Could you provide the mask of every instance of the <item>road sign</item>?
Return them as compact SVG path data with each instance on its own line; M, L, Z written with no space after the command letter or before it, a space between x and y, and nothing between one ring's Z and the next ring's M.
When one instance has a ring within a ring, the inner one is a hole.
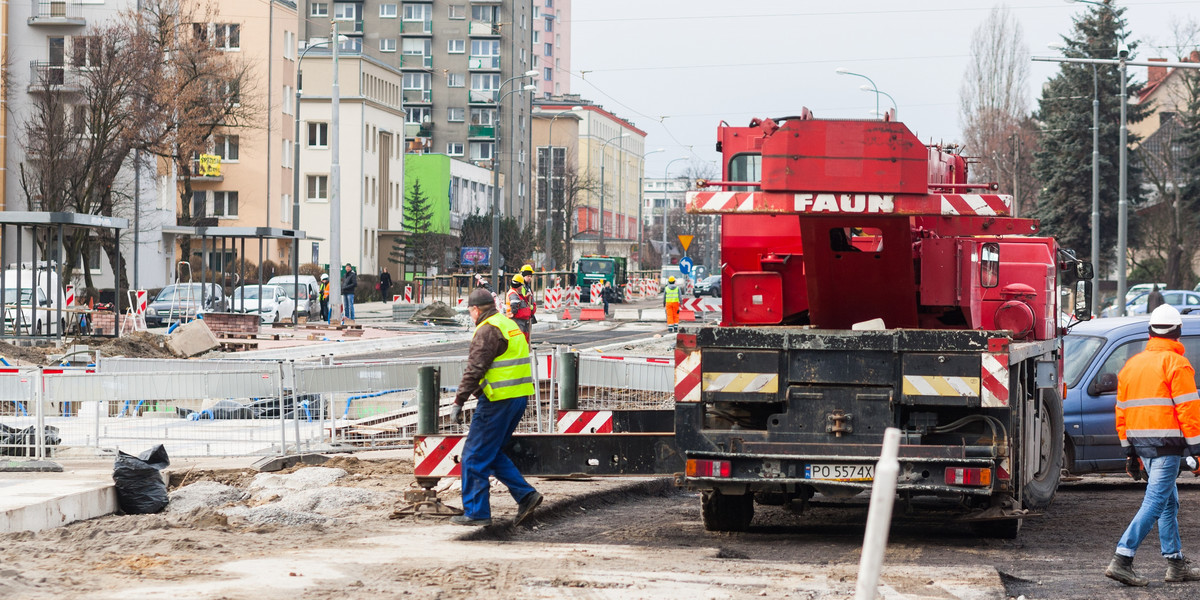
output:
M693 265L693 261L690 257L684 256L686 257L681 258L678 265L681 273L687 276L691 272ZM686 236L690 238L692 236Z
M677 235L678 238L683 248L684 252L687 251L694 237L693 235Z

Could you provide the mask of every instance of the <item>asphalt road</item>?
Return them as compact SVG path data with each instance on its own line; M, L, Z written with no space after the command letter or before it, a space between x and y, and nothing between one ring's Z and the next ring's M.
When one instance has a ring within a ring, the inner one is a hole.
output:
M1122 476L1089 477L1061 488L1055 502L1043 517L1026 519L1017 540L986 539L959 525L897 518L891 531L886 564L915 568L928 567L996 568L1008 597L1047 600L1105 598L1147 600L1200 598L1200 582L1166 584L1163 580L1166 564L1159 554L1156 532L1145 540L1135 561L1135 568L1152 580L1148 588L1128 588L1102 575L1119 537L1140 504L1145 486ZM631 498L627 502L577 511L572 516L532 529L519 529L511 540L522 543L569 543L583 545L630 545L668 549L720 546L722 554L735 558L816 566L857 565L866 515L862 508L814 507L801 515L788 508L757 506L752 528L746 533L708 533L702 528L698 494L674 491L660 496ZM1200 557L1200 480L1185 474L1180 480L1180 524L1186 553Z

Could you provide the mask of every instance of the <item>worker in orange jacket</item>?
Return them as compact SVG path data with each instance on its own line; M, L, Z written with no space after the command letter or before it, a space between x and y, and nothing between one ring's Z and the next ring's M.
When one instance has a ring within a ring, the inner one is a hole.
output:
M1126 471L1137 480L1143 464L1149 480L1141 506L1121 538L1105 575L1129 586L1147 586L1148 579L1137 574L1132 565L1134 555L1141 542L1157 524L1162 554L1168 562L1165 578L1167 582L1200 581L1200 567L1193 567L1183 554L1178 524L1179 497L1176 482L1183 454L1200 457L1200 397L1197 393L1194 369L1184 354L1184 347L1179 341L1182 325L1180 313L1169 304L1154 309L1149 321L1149 340L1145 350L1129 359L1119 373L1115 419L1117 434L1127 454Z
M522 275L518 273L512 277L510 288L506 293L504 303L506 315L516 323L528 342L530 338L531 320L533 313L531 303L526 300L523 291L525 281Z

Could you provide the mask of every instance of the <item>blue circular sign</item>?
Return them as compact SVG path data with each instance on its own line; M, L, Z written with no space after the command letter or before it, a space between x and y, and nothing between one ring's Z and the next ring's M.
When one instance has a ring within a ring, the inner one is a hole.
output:
M686 257L681 258L678 265L681 273L685 275L689 275L692 269L693 265L693 261L690 257L684 256Z

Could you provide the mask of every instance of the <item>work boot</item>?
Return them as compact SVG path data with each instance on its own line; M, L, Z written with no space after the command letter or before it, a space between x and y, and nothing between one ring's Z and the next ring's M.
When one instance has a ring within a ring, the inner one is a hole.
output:
M1191 566L1191 562L1188 558L1169 559L1168 560L1168 566L1165 577L1165 581L1170 582L1200 581L1200 567Z
M519 503L518 508L518 512L514 520L513 526L519 525L543 502L543 496L535 490L526 495Z
M1135 572L1132 565L1133 561L1133 557L1128 557L1118 554L1114 554L1112 559L1105 572L1105 576L1120 582L1128 586L1142 587L1148 585L1148 579L1140 576Z
M451 524L466 526L489 526L493 523L490 518L482 519L474 519L464 515L455 515L450 518Z

